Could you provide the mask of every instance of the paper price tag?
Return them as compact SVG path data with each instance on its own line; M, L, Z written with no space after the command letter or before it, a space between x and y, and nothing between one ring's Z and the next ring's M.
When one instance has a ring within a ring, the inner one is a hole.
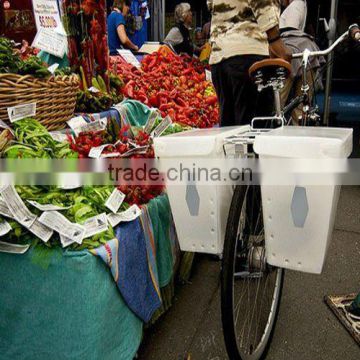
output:
M10 225L7 221L3 220L1 221L0 222L0 237L4 236L9 233L12 229Z
M99 159L100 158L102 153L106 147L110 146L114 146L111 144L105 144L98 147L92 147L88 155L89 158Z
M76 242L70 238L68 238L60 234L60 241L62 245L63 248L67 247Z
M138 60L130 50L118 49L117 51L122 58L127 62L132 65L138 68L142 67L141 66L140 62Z
M67 120L67 124L76 134L76 129L80 128L82 126L88 125L85 119L81 116L78 116L73 118L68 121Z
M27 252L27 251L30 247L30 245L21 245L8 243L0 241L0 252L6 253L17 254L23 254Z
M77 135L84 132L96 132L105 130L107 125L107 119L102 119L87 123L75 129L74 130L74 131L76 134Z
M29 209L28 209L23 201L18 194L13 186L6 186L1 192L2 199L4 200L10 211L13 217L21 224L27 228L30 228L32 224L33 224L37 217L35 214L31 213Z
M164 120L157 126L151 134L152 137L157 137L161 136L164 131L170 126L171 126L172 122L170 116L166 116Z
M44 225L37 219L36 219L34 223L32 225L28 230L44 242L46 243L49 241L53 234L53 230Z
M86 230L84 238L88 238L108 230L108 222L107 218L106 213L105 213L98 215L91 218L85 221L83 225L84 226Z
M122 204L126 196L120 191L116 188L115 188L112 193L107 200L105 204L106 207L114 213L118 213L117 212Z
M48 67L48 71L52 74L54 74L57 69L58 69L59 65L58 63L54 63L54 64Z
M119 223L132 221L134 220L141 215L141 209L136 205L134 205L122 213L110 214L107 215L108 220L111 226L114 227L118 225Z
M53 140L54 140L61 143L66 141L67 143L69 135L72 139L73 137L73 136L66 133L64 133L60 131L52 131L54 132L49 132L49 133Z
M57 211L48 211L41 214L39 221L49 228L68 238L72 239L75 243L81 244L83 240L86 231L84 227L80 225L71 222L64 216Z
M50 204L39 204L39 203L35 201L27 200L27 202L33 206L41 211L57 211L66 210L71 208L71 206L67 207L61 207L56 205Z
M62 59L66 53L67 47L67 39L66 35L60 32L50 28L40 28L36 35L34 40L31 46L47 52L53 55Z
M8 206L4 200L0 199L0 215L2 215L9 218L13 219L14 217L11 212ZM1 188L0 191L1 193Z
M11 123L13 123L22 119L29 117L34 117L36 114L36 103L31 103L27 104L19 105L16 106L7 108L9 118Z
M212 75L211 71L210 71L206 69L205 72L206 77L206 81L211 82L212 82Z
M150 133L153 128L157 118L158 118L159 115L157 111L153 111L150 115L146 124L145 123L144 131L145 133L150 134Z

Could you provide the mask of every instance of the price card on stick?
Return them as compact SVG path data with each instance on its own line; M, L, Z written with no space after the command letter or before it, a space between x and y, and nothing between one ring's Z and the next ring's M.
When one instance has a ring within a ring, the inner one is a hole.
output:
M13 123L19 120L29 117L34 117L36 114L36 103L30 103L26 104L18 105L16 106L7 108L9 119L11 123Z
M127 62L132 65L138 68L142 67L141 66L140 62L138 60L130 50L119 49L117 51L122 58Z
M41 50L45 51L50 54L60 58L63 58L67 50L67 38L65 34L57 31L53 29L42 28L38 31L32 44L32 46Z

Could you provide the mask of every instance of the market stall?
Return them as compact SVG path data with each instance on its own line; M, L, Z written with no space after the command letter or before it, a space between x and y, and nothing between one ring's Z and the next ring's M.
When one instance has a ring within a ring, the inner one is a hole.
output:
M2 271L0 305L3 310L0 325L0 346L4 358L30 358L45 359L63 357L98 359L132 359L141 343L143 324L151 324L171 305L178 268L184 256L179 253L176 232L166 191L162 184L130 184L118 182L95 185L69 184L65 176L65 184L19 185L0 185L0 266ZM211 127L217 124L218 110L212 84L206 80L206 66L191 58L176 55L164 48L135 62L130 62L126 55L108 58L104 0L92 2L70 0L64 2L64 27L67 33L69 67L54 63L55 55L37 57L38 50L27 46L25 50L16 49L11 41L0 37L0 46L4 54L0 59L0 155L9 165L12 161L42 159L59 159L77 162L104 159L153 159L153 138L200 127ZM46 33L40 31L44 46L41 51L51 50Z

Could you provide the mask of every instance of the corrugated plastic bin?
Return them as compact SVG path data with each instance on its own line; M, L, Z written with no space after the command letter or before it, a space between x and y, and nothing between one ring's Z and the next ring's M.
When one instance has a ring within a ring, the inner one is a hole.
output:
M320 274L326 258L326 254L331 240L340 189L340 185L306 185L300 180L291 185L266 185L261 187L264 217L267 263L276 266L306 272ZM261 159L269 158L274 159L288 158L299 159L326 159L345 158L349 157L352 151L352 129L298 127L284 127L272 131L256 138L254 145L254 149Z
M227 219L233 192L232 186L214 185L208 185L192 183L181 185L167 182L167 190L181 249L184 251L217 254L222 254ZM157 158L164 159L220 159L225 158L223 147L225 137L248 131L249 126L206 129L199 129L154 139L155 153Z

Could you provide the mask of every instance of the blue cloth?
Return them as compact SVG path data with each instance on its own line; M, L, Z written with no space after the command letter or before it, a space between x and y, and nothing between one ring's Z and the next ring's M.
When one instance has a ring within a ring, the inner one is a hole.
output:
M140 219L138 217L135 221L121 223L115 230L116 239L110 241L105 245L97 249L91 251L94 255L98 255L110 268L114 279L121 294L129 308L144 322L149 322L153 314L161 305L161 296L156 277L149 267L147 250L148 246Z
M121 25L126 25L126 22L124 16L120 13L113 11L108 17L107 22L108 34L108 38L110 54L112 55L116 55L117 51L115 50L122 48L122 45L117 32L117 28Z

